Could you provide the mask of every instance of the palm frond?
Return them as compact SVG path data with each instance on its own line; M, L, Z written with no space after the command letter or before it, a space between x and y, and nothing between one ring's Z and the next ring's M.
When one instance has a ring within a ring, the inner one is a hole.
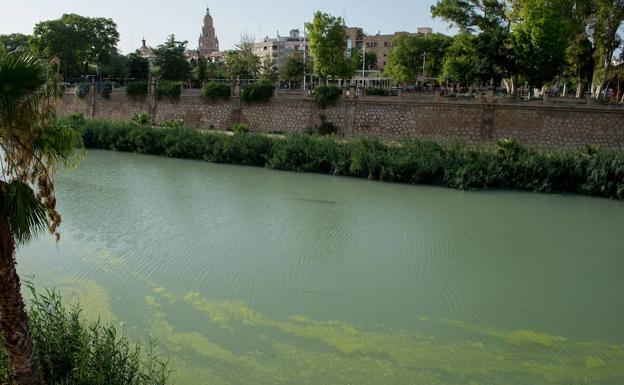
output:
M31 55L25 52L17 51L0 56L0 119L7 121L18 110L18 106L24 103L29 103L29 99L40 90L46 86L48 79L49 66L46 62Z
M5 188L0 193L0 215L7 217L13 237L19 245L28 241L35 235L39 234L46 229L47 223L47 210L37 197L30 186L22 182L14 180L4 186Z
M49 166L53 166L60 163L67 167L75 167L78 163L85 155L85 151L81 135L71 127L64 125L60 125L57 120L53 126L45 128L34 142L34 147L46 161Z

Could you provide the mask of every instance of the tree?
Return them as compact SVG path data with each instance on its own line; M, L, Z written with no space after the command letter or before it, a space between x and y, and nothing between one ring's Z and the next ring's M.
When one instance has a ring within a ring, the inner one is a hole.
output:
M226 63L227 71L229 79L254 79L259 75L261 60L253 51L253 38L247 35L243 35L240 42L236 45L235 50L228 53Z
M443 63L440 76L440 81L447 81L456 85L460 86L464 85L469 86L473 84L478 80L477 65L475 62L476 54L474 51L475 47L473 40L476 37L467 33L463 33L456 36L447 51Z
M275 62L271 56L265 56L261 61L259 69L259 72L261 79L267 80L273 83L277 83L279 76L279 72L275 64Z
M376 68L377 64L377 57L376 53L372 52L365 52L364 58L363 58L361 54L359 55L360 59L359 60L357 70L361 69L363 67L363 63L366 70L371 70ZM362 60L363 61L362 59L364 59L364 64Z
M128 54L127 68L128 66L128 76L133 79L144 80L148 79L150 70L149 61L145 58L141 56L138 52Z
M113 53L108 61L100 67L100 74L104 77L122 79L126 78L128 75L128 57L117 52Z
M56 209L53 176L59 165L76 162L80 152L76 151L81 145L80 137L72 128L55 125L53 121L53 99L56 94L56 73L47 62L35 58L27 53L18 51L0 56L0 112L0 171L0 271L0 324L4 336L3 343L11 364L14 385L38 385L38 376L24 303L20 290L20 280L16 270L16 247L30 240L32 236L48 228L58 238L59 213Z
M428 77L437 77L440 73L446 50L451 44L452 38L448 36L440 34L435 34L427 36L411 35L400 35L393 40L385 72L397 82L416 81L418 77L423 71L423 64L425 64L424 75Z
M195 69L195 74L194 74L196 79L200 84L206 80L207 79L208 69L208 63L207 59L203 56L200 55L197 61L197 65Z
M3 46L6 52L11 52L20 49L29 49L29 41L31 37L27 35L16 33L12 34L6 35L0 35L0 45Z
M527 80L531 92L534 87L542 87L544 83L552 81L560 72L565 61L566 45L565 27L557 11L545 0L521 0L522 5L519 14L520 22L514 25L512 33L512 39L515 51L519 73Z
M155 64L158 68L157 72L162 80L185 81L189 79L191 74L191 66L186 56L186 49L187 41L176 41L175 35L171 34L164 44L158 46L154 51L156 57Z
M298 84L298 83L302 82L305 70L305 64L303 54L300 52L296 52L291 55L287 57L281 69L280 74L280 80L286 81L290 84L294 83Z
M595 47L595 70L593 78L594 96L596 98L600 97L602 91L605 87L609 71L613 65L613 59L616 51L622 43L622 39L618 32L621 28L624 22L624 0L594 0L593 22L591 25Z
M564 26L566 39L566 48L565 61L561 76L564 84L563 96L567 95L568 82L577 86L576 97L579 98L584 95L585 84L591 82L591 77L594 70L594 47L589 38L589 26L591 18L593 0L552 0L551 6L557 13Z
M340 77L338 78L347 79L351 78L356 69L353 61L347 52L347 45L343 19L319 11L315 13L313 21L305 25L308 35L310 43L310 51L313 58L313 65L315 74L323 79Z
M35 26L32 42L33 46L38 53L45 58L59 58L61 66L61 72L67 77L90 73L90 65L106 64L117 51L116 46L119 40L119 35L116 24L110 19L102 18L91 18L73 14L64 14L60 19L41 22Z
M482 83L489 83L497 87L502 78L514 72L513 68L512 53L508 51L511 23L507 16L509 12L504 1L498 0L440 0L431 8L433 17L440 18L459 28L461 33L473 34L477 37L471 41L474 46L473 52L477 55L474 61L477 66L477 72Z
M207 79L227 79L227 71L225 63L219 62L209 62L207 68Z

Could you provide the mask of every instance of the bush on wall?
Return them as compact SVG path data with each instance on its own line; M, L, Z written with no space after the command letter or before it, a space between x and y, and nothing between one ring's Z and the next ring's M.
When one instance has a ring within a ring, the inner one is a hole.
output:
M148 81L132 81L127 84L126 89L126 95L132 98L136 98L145 97L148 93Z
M157 92L157 97L160 98L166 97L170 98L175 99L179 98L181 94L181 86L180 82L174 81L162 80L158 83Z
M231 88L229 84L217 82L208 82L204 87L202 91L202 96L208 100L212 101L223 100L228 100L231 95Z
M366 88L365 91L365 95L374 96L383 96L385 97L390 96L390 91L386 89L380 88Z
M342 95L342 91L339 87L331 85L322 85L316 87L314 91L314 96L316 104L319 108L324 109L335 102Z
M254 103L265 102L271 99L274 90L273 85L270 81L266 80L262 80L250 84L243 89L241 96L242 100L247 103Z

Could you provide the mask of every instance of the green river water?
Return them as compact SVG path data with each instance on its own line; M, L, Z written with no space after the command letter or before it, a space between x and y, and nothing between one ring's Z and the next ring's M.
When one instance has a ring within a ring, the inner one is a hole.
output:
M184 385L312 384L316 385L483 384L624 384L624 203L605 199L510 192L460 192L442 188L387 184L347 178L293 173L92 150L77 170L60 174L57 179L58 198L63 218L62 239L58 246L46 236L19 250L20 274L34 276L37 286L56 287L68 298L78 297L88 317L121 324L131 338L156 337L162 354L169 357L173 383Z

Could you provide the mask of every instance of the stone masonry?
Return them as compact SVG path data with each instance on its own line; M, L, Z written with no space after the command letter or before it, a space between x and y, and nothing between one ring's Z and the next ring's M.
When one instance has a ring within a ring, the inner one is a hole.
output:
M320 115L337 126L341 135L348 137L362 135L373 135L385 140L396 140L410 138L424 138L440 140L459 139L475 144L504 139L515 139L527 146L539 148L581 148L588 145L596 145L606 149L624 149L624 108L585 105L577 106L561 106L552 104L534 105L508 104L494 100L462 102L428 101L412 101L401 97L383 98L340 99L335 105L323 110L317 108L312 98L296 96L276 97L265 103L246 105L236 97L226 102L208 102L196 93L185 92L178 100L157 100L152 96L137 100L130 99L121 91L115 90L108 100L92 93L81 99L75 96L72 90L67 90L57 106L59 115L80 112L90 118L103 118L115 120L129 120L137 113L148 113L156 124L172 120L180 120L186 125L201 129L227 130L237 123L245 124L251 131L270 133L310 132L320 124Z

